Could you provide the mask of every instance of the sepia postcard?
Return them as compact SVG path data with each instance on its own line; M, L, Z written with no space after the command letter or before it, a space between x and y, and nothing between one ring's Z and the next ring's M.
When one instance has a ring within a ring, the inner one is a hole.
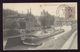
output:
M77 28L77 2L64 2L58 3L55 2L51 3L3 3L3 50L69 50L76 49L77 51L78 47L78 36L77 31L78 33Z

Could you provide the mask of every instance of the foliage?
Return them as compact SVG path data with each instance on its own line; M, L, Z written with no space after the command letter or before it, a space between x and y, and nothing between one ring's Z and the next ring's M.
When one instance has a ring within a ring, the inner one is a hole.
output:
M45 12L46 13L42 16L40 16L39 21L41 22L41 26L43 26L43 28L48 28L52 26L50 25L54 25L54 20L55 20L53 15L52 17L49 13Z

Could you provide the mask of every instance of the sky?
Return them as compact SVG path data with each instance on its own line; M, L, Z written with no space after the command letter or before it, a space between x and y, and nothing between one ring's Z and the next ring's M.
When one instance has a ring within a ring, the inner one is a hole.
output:
M10 9L16 11L20 13L22 13L26 14L28 9L32 8L31 9L32 14L35 14L33 15L39 16L40 15L42 10L45 9L45 11L47 11L52 15L53 15L57 16L56 12L58 7L62 4L66 4L70 6L75 6L76 10L77 8L77 3L73 2L72 3L66 2L68 3L3 3L3 9ZM76 12L77 14L77 9ZM40 6L41 4L41 8Z

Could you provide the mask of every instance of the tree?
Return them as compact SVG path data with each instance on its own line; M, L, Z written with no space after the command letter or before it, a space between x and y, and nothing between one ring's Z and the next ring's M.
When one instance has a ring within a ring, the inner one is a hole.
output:
M43 11L42 14L42 16L40 16L39 20L41 24L42 28L42 29L51 28L51 25L54 25L54 19L55 21L54 16L52 16L47 12Z
M3 9L3 34L4 32L3 36L7 37L17 35L19 35L19 31L17 30L19 26L18 27L17 21L18 17L19 17L17 12L16 12L12 10L7 9Z
M37 20L36 17L31 12L28 12L27 15L24 15L25 19L23 20L22 21L25 21L26 24L26 31L28 33L29 32L29 33L33 31L39 30L39 24L37 23ZM21 21L21 20L20 21Z
M13 15L17 15L18 13L18 12L8 9L3 9L3 17L5 17Z

